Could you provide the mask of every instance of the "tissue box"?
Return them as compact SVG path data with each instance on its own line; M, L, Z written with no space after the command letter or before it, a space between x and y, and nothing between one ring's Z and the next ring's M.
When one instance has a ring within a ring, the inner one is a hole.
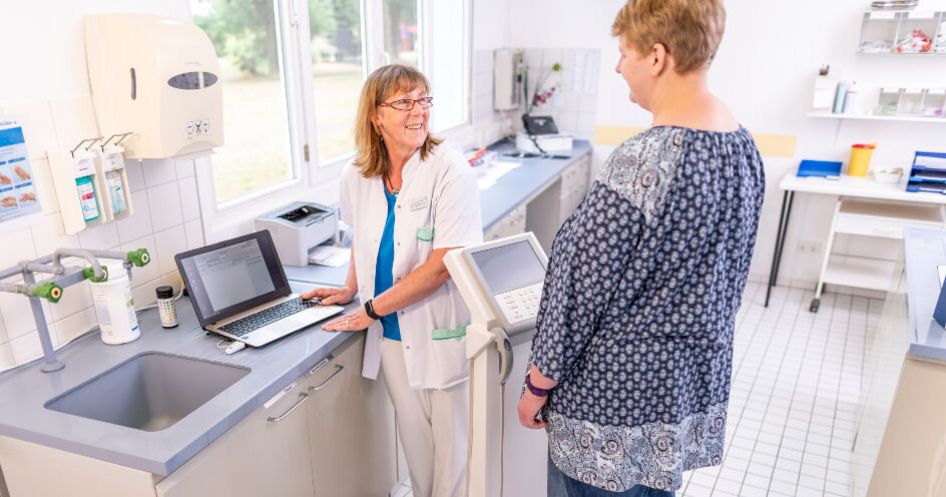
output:
M573 143L573 136L569 134L550 134L548 135L536 135L535 140L540 148L548 153L571 152ZM516 136L516 146L520 151L535 153L541 153L531 139L528 134L520 132Z

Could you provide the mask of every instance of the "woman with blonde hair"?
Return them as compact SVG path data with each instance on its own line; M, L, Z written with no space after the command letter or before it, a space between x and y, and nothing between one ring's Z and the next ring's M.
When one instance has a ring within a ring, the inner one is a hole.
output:
M526 387L519 404L520 423L529 428L546 428L549 437L548 496L668 496L681 487L684 471L722 463L731 371L734 319L747 278L764 192L763 164L752 136L708 89L707 73L724 31L725 13L721 0L630 0L615 17L611 33L619 38L620 57L616 69L628 85L630 100L653 114L653 126L616 147L578 209L564 223L553 244L538 317Z
M362 375L374 380L381 371L396 412L398 428L408 466L415 497L460 497L465 492L468 416L468 362L465 357L465 331L471 317L442 260L450 249L482 242L482 231L478 192L474 176L462 154L445 148L429 131L431 101L429 81L416 69L401 65L387 65L373 72L363 85L356 122L357 155L353 165L344 171L341 182L341 216L354 232L348 276L344 287L316 289L302 297L318 297L323 304L346 304L359 295L363 308L328 322L323 328L328 331L367 331Z

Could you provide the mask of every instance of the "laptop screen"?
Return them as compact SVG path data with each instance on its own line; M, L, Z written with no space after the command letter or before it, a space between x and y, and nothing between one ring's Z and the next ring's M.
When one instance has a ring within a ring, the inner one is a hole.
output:
M265 230L179 254L175 258L186 284L202 327L251 308L291 293L269 232Z

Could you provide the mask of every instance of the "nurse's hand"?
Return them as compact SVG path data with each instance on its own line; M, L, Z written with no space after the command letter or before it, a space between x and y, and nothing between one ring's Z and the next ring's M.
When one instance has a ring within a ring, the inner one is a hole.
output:
M338 304L342 305L350 303L357 292L354 288L343 287L339 288L320 288L299 295L302 300L308 300L312 298L318 298L321 305L331 305Z
M360 309L357 311L332 320L322 326L323 331L340 332L359 331L367 329L374 321L372 318L368 317L364 309Z
M518 407L518 411L520 423L525 427L531 429L541 429L546 427L547 423L537 418L539 413L548 400L548 396L539 397L532 394L527 388L519 400Z

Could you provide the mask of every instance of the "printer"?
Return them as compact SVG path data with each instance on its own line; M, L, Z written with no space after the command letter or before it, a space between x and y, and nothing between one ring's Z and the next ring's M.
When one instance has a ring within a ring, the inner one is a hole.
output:
M308 266L308 254L311 249L329 240L337 240L338 226L338 216L335 208L315 203L303 202L295 202L256 218L255 225L257 230L267 229L272 237L280 259L284 265L297 266Z

